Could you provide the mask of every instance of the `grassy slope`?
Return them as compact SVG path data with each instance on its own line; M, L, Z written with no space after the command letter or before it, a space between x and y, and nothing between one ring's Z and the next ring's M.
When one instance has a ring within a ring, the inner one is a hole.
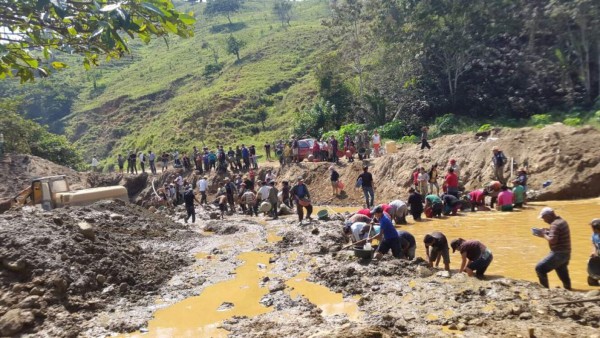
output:
M215 141L227 144L252 143L257 145L288 135L295 112L309 106L316 95L314 81L311 71L315 64L315 56L321 53L325 38L320 22L327 14L327 2L313 0L294 3L294 18L291 27L284 29L272 14L270 1L246 1L244 10L233 17L234 24L244 23L245 27L234 32L234 36L248 42L240 54L242 61L236 64L234 55L227 55L224 46L229 33L225 17L208 20L201 15L203 4L181 4L181 9L194 11L198 19L195 38L187 39L171 38L168 46L160 39L146 46L134 45L133 56L103 65L91 73L73 75L88 78L87 85L80 95L71 115L67 119L67 133L89 157L93 152L113 164L116 154L132 150L189 151L195 145L207 144L214 148ZM213 62L211 49L201 47L205 42L219 48L219 61L225 65L219 74L203 76L204 66ZM266 108L268 115L264 130L256 115L256 105ZM101 92L92 90L90 77L95 75ZM222 32L211 33L216 28Z

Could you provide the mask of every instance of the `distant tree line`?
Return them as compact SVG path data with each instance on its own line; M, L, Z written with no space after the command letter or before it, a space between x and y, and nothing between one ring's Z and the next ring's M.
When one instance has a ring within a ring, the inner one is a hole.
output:
M323 124L305 127L313 130L337 128L346 123L356 122L378 127L394 120L407 124L408 132L416 130L420 124L447 113L472 118L505 118L518 119L555 110L588 109L600 104L600 1L593 0L331 0L331 18L324 22L329 32L330 52L322 55L315 72L321 101L316 111L327 111L326 118L312 119Z

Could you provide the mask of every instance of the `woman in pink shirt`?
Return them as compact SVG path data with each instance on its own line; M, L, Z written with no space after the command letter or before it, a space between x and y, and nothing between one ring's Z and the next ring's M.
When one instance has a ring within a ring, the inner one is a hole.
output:
M497 209L503 211L512 211L513 209L513 194L511 190L505 185L504 184L501 188L501 192L499 193L498 198Z

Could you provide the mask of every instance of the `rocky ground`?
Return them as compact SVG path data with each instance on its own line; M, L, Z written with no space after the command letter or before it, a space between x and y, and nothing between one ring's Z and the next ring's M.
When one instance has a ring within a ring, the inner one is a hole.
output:
M270 253L272 278L259 281L270 292L259 302L273 311L256 317L234 317L221 324L234 337L310 336L317 337L384 337L458 334L469 337L496 336L546 337L569 336L599 337L600 306L598 302L552 305L557 302L599 297L599 292L579 293L556 289L544 289L533 283L500 278L481 281L454 273L448 274L427 268L420 257L411 262L389 259L378 262L359 260L348 250L340 250L344 242L340 232L340 219L298 226L295 216L286 216L275 222L262 217L230 216L224 221L214 220L214 209L198 208L198 224L183 224L183 208L168 210L152 208L152 181L156 187L172 180L178 172L171 170L159 176L100 175L74 172L34 157L15 155L1 162L0 194L9 197L27 185L27 181L36 176L66 174L75 188L121 184L126 186L135 205L116 201L99 202L91 206L67 208L44 212L28 207L10 210L0 217L0 336L95 337L144 329L155 311L202 292L206 287L232 278L233 271L242 263L236 256L252 250ZM467 187L477 187L489 179L492 170L488 165L491 147L497 144L520 163L528 162L532 189L549 179L554 182L546 189L537 192L540 199L597 197L600 192L600 152L588 145L600 140L600 134L594 129L555 125L540 129L496 130L485 140L468 134L443 137L432 142L433 151L422 152L413 145L402 146L399 153L371 160L378 201L404 196L411 170L418 164L444 163L452 156L461 164ZM328 315L304 297L290 297L290 287L284 282L301 272L308 272L308 280L357 300L361 320L353 320L344 315ZM278 181L304 176L316 204L361 205L362 193L350 187L341 199L330 196L326 163L304 163L284 168L274 168L279 174ZM349 184L359 174L361 163L341 165L338 170ZM222 177L211 175L209 179L213 192ZM279 242L268 241L274 232L283 238ZM198 175L187 173L186 178L194 182ZM203 253L210 258L196 259L196 253Z

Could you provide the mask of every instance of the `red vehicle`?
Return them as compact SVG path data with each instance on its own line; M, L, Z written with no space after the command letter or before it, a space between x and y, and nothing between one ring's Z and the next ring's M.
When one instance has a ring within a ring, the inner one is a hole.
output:
M298 141L299 145L298 158L300 162L303 161L308 158L309 155L312 155L312 151L315 140L316 139L302 139ZM342 147L342 150L338 149L337 154L338 158L342 159L345 155L345 154Z

